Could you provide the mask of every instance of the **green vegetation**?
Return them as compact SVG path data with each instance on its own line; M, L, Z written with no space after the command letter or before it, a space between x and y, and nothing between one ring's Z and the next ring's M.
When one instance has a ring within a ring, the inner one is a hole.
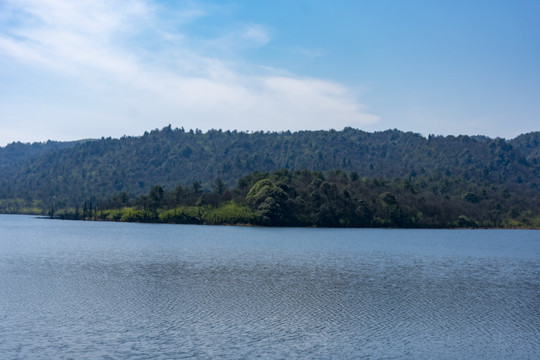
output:
M247 224L277 226L427 227L539 227L540 201L540 132L525 134L511 140L495 139L479 136L428 136L392 130L370 133L354 129L273 133L261 132L250 133L213 130L204 133L198 130L173 129L169 126L140 136L61 143L26 144L14 143L0 149L0 213L36 213L57 217L122 221L211 224Z
M142 208L132 207L126 207L119 209L103 209L85 218L77 217L73 212L61 214L61 218L85 220L98 220L128 222L155 222L166 223L189 224L248 224L253 223L257 220L254 214L249 208L231 202L222 204L218 207L202 206L182 206L171 209L160 209L150 210Z
M130 200L124 194L90 205L86 201L82 213L78 210L64 211L59 217L69 219L196 224L244 224L270 226L366 227L435 228L517 227L540 228L540 204L538 199L509 196L506 188L493 186L487 187L474 187L447 177L432 179L429 184L424 179L387 181L380 179L359 178L356 172L347 173L339 170L326 172L294 171L284 169L269 173L254 172L240 179L237 186L230 190L223 188L218 178L213 192L202 192L196 184L186 188L178 186L168 192L160 186L153 186L149 193Z

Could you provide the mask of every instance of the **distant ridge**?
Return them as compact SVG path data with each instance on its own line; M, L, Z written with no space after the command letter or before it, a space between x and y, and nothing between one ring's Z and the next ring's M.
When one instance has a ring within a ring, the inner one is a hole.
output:
M475 183L504 185L512 192L528 191L539 192L540 166L540 132L527 133L510 140L480 136L422 136L416 133L391 130L370 133L348 127L340 131L258 132L249 133L234 131L211 130L204 133L199 130L174 129L169 126L160 130L156 129L137 137L89 139L70 142L54 142L28 144L14 143L0 148L0 200L17 200L47 202L53 200L66 206L78 204L89 198L110 197L123 191L131 196L147 193L152 186L158 184L166 188L198 182L208 190L216 179L220 178L229 186L235 185L238 179L254 171L272 171L280 169L322 171L338 169L349 172L357 172L360 177L393 179L400 178L426 181L431 177L443 176L460 178Z

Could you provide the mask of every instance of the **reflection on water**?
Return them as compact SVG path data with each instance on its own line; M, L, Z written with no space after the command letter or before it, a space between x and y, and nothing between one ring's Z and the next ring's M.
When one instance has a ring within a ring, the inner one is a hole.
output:
M93 223L36 220L28 217L0 216L0 355L6 358L243 358L468 358L472 359L535 358L540 357L540 266L538 233L533 231L441 231L274 229Z

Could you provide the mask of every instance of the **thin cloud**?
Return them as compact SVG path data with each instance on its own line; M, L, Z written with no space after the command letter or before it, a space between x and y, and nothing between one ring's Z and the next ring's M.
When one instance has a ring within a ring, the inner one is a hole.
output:
M228 62L215 55L200 52L189 44L187 32L182 32L182 27L205 16L205 11L193 7L176 13L186 15L179 18L178 29L173 31L172 18L161 19L164 9L142 0L122 1L20 0L14 1L8 0L1 5L9 16L0 17L0 55L23 74L27 68L45 76L58 78L55 94L69 94L68 98L77 104L68 108L56 105L66 101L45 92L40 99L28 97L25 105L7 100L0 102L5 110L4 119L0 124L6 134L12 133L10 121L18 121L23 115L43 123L39 109L46 106L50 116L47 120L51 137L66 131L66 123L74 124L90 121L88 114L92 116L94 125L102 134L77 134L77 126L72 126L72 138L107 135L118 136L131 131L139 132L166 124L204 129L221 128L248 130L288 130L338 128L346 126L360 126L378 121L376 116L364 112L362 106L347 87L326 80L297 77L285 71L277 77L275 71L267 71L261 66L253 66L240 61ZM262 25L246 23L240 30L233 28L221 45L244 42L260 47L271 41L269 33ZM0 142L19 140L4 137ZM82 112L78 122L77 111ZM0 69L0 81L4 78ZM220 39L206 39L210 42ZM230 51L236 51L233 44Z
M258 46L262 46L267 44L270 40L270 36L267 30L263 26L255 24L250 24L246 26L246 27L241 37L252 42Z
M299 48L298 48L296 50L297 53L310 58L315 58L320 57L324 55L324 52L320 49Z

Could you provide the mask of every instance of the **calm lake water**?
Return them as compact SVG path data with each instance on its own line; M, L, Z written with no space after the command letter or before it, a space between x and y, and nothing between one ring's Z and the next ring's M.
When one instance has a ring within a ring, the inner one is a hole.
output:
M540 232L521 230L446 230L286 229L53 221L24 216L0 215L0 358L145 359L149 358L242 359L312 359L540 359Z

